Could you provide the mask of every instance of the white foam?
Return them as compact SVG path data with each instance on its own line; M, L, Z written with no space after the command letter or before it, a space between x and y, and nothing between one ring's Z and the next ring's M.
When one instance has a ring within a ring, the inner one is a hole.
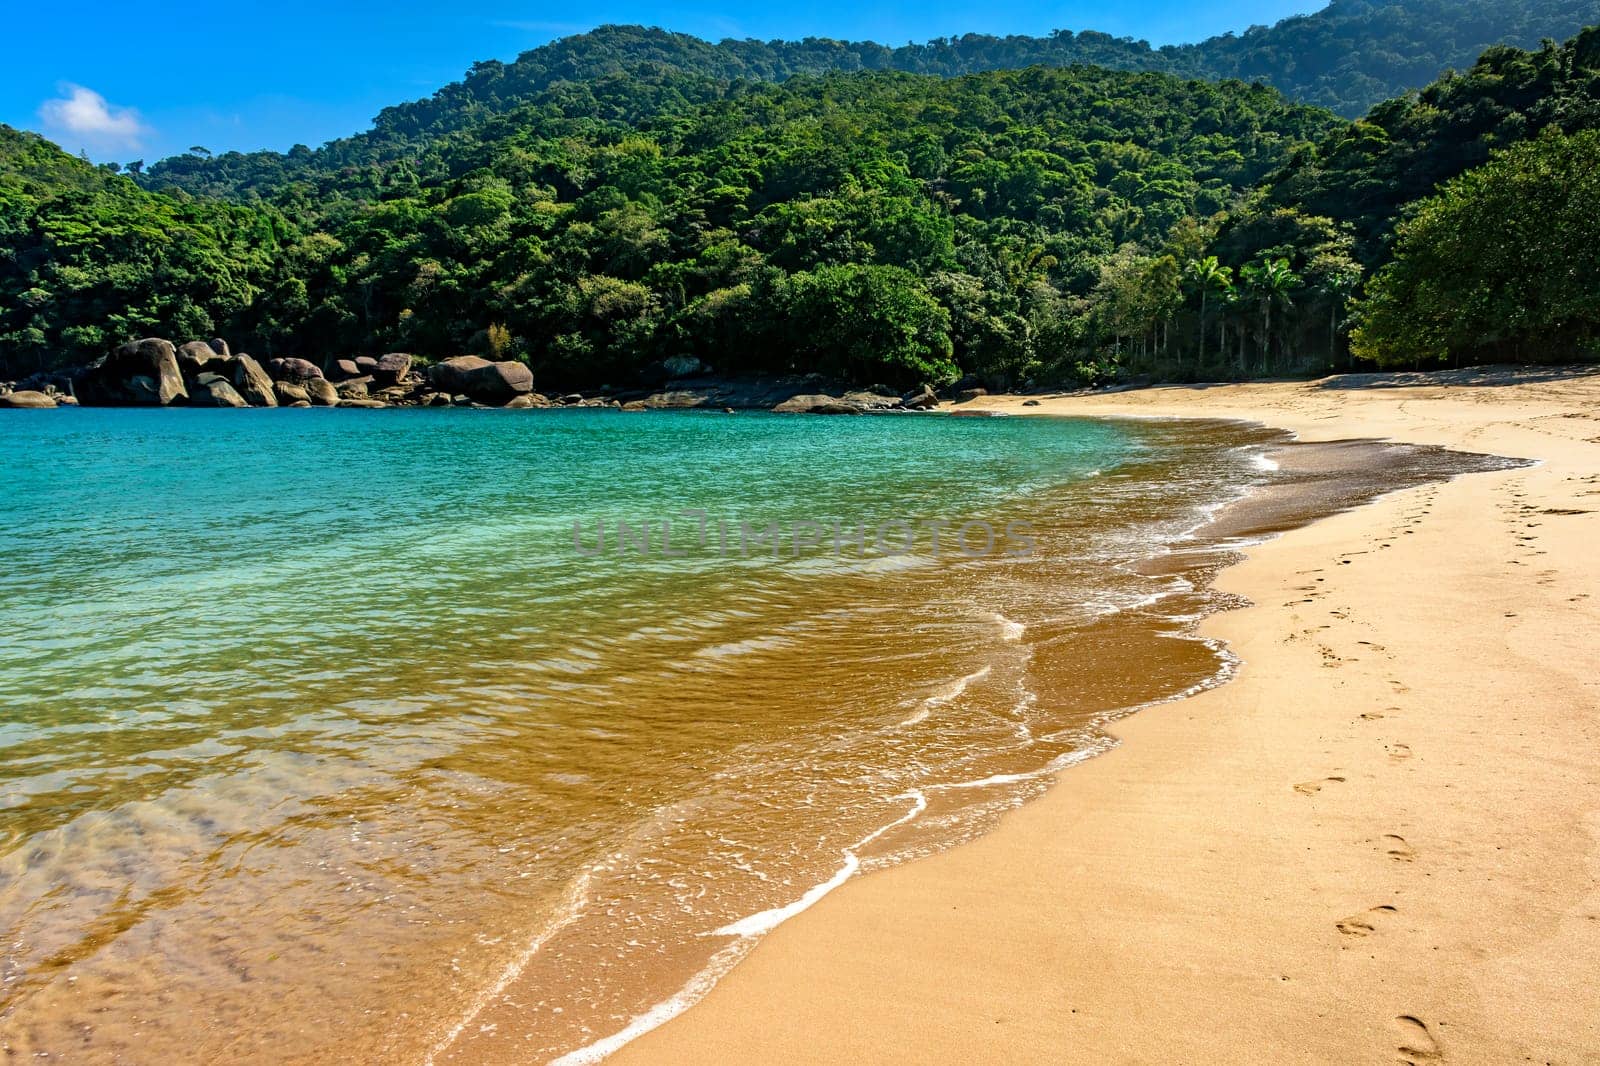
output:
M926 796L920 791L911 791L903 797L913 801L911 811L870 833L844 852L845 862L829 880L812 888L791 904L757 913L718 929L708 935L736 937L733 942L718 951L704 968L696 974L676 993L633 1018L623 1029L552 1061L551 1066L592 1066L630 1042L673 1019L703 999L720 979L750 952L763 936L778 925L813 905L859 870L860 862L856 852L889 831L914 819L927 808Z
M1017 642L1021 640L1026 630L1026 626L1022 623L1010 619L998 612L992 612L992 618L1001 628L1002 639L1008 642Z
M1254 465L1260 470L1268 472L1277 472L1280 468L1280 464L1271 458L1266 453L1262 452L1254 455L1252 460Z
M927 719L932 710L949 704L963 694L970 685L989 676L992 668L986 665L973 673L954 680L937 692L924 699L918 709L899 723L899 728L906 728L921 723Z
M463 1015L428 1052L423 1061L424 1066L433 1066L436 1056L446 1051L473 1021L520 976L535 956L552 937L572 923L584 912L592 873L586 869L574 881L555 914L514 959L505 966L495 981L476 995Z

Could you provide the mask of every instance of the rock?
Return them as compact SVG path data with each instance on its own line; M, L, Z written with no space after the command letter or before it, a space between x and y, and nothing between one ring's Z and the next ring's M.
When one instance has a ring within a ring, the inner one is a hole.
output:
M512 361L493 362L474 356L463 356L443 361L431 368L430 374L433 385L442 391L463 394L473 400L502 406L514 396L532 391L533 375L523 363Z
M507 409L527 409L535 407L534 400L530 394L522 394L514 397L503 406Z
M429 397L426 405L436 407L451 406L454 402L451 396L446 393L433 393Z
M366 409L376 409L385 408L389 405L381 401L362 396L341 399L339 406Z
M1022 406L1027 407L1036 407L1041 406L1041 401L1034 399L1030 399L1023 402Z
M242 397L252 406L265 407L274 407L279 405L272 380L256 360L247 354L242 353L233 359L233 384Z
M413 357L405 353L388 353L375 360L374 368L370 371L377 380L389 384L397 384L409 374L413 363Z
M874 391L850 391L843 396L844 401L869 410L887 410L902 407L902 399L897 395L888 395Z
M39 409L54 408L58 406L56 399L46 393L29 390L22 390L0 395L0 408L29 409Z
M331 361L328 365L324 376L333 381L339 381L360 376L361 370L355 361L351 359L339 359Z
M191 341L184 344L176 350L176 357L180 371L184 376L193 377L201 372L214 369L213 364L221 365L226 360L206 341Z
M584 402L584 396L580 393L570 393L561 396L557 402L564 406L580 404Z
M128 392L134 403L164 406L187 401L188 395L176 358L176 350L170 341L158 338L147 338L122 345L108 360L103 368L114 382L119 379L128 383ZM145 381L134 384L141 377Z
M357 379L340 382L336 387L336 392L341 399L368 399L368 393L366 381Z
M273 388L277 401L287 406L300 405L306 404L309 400L309 395L304 387L279 380Z
M642 401L645 407L653 409L668 408L691 408L708 404L708 397L702 392L679 390L670 390L653 394Z
M226 360L232 360L232 355L228 343L223 339L219 337L213 337L208 342L209 346L219 355Z
M214 380L203 382L197 381L190 394L190 402L193 406L242 408L250 406L227 380L217 375L203 375Z
M936 407L939 399L933 389L925 383L921 388L905 395L902 400L902 407L913 410L922 410Z
M373 398L392 404L404 402L411 397L411 391L403 386L393 386L381 389L371 394Z
M308 400L297 400L283 405L290 408L308 408L312 406Z
M229 380L218 374L207 371L199 374L194 377L197 384L209 384L217 382L225 382Z
M378 360L370 356L358 356L354 361L360 373L364 375L369 375L374 373L378 365Z
M969 402L980 397L988 395L988 391L981 387L975 387L960 390L955 395L955 402L960 403Z
M340 400L339 395L332 384L320 377L306 381L304 387L307 395L313 405L330 407L339 405Z
M274 359L268 362L267 370L277 380L295 383L302 383L324 378L322 370L312 363L303 359L290 357Z
M822 394L802 394L791 397L774 406L772 410L777 413L851 414L861 414L864 410L859 406L838 398Z
M621 410L626 411L643 411L651 409L645 400L632 400L621 405Z
M463 394L452 395L452 403L456 406L473 406L473 400L469 397Z

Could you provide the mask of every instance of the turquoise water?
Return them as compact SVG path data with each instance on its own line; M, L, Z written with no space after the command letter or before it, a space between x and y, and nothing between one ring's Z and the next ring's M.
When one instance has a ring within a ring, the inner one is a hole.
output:
M1045 773L1103 745L1096 716L1206 680L1220 668L1215 648L1167 640L1209 595L1181 577L1145 577L1127 564L1180 540L1204 512L1250 481L1261 434L1246 429L1048 419L820 418L690 412L60 410L10 413L0 424L10 468L0 506L0 934L6 936L0 1030L7 1048L108 1061L317 1058L337 1052L375 1061L545 1059L601 1041L721 964L817 891L856 870L957 841L1037 788ZM652 528L649 551L617 549L617 522ZM780 536L743 552L740 538L774 523ZM948 522L936 553L927 523Z

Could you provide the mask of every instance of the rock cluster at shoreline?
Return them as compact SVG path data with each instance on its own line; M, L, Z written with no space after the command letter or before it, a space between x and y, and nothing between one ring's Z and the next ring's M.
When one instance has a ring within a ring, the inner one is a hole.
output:
M943 399L969 399L984 392L965 379L938 393L927 383L903 394L882 386L854 390L816 375L733 379L716 377L696 359L665 360L652 386L549 396L534 391L534 374L525 363L463 355L425 366L409 353L330 358L321 365L300 357L275 357L262 361L244 353L233 353L225 339L193 340L179 345L162 338L147 338L122 345L113 353L85 367L0 384L0 408L51 408L64 405L105 406L252 408L469 406L506 408L599 407L633 411L667 409L770 410L774 412L839 415L902 413L933 409Z

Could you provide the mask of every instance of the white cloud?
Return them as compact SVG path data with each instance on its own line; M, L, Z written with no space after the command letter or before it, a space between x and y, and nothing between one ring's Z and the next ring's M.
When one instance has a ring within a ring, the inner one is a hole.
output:
M42 103L38 113L49 133L73 137L90 147L102 149L139 148L144 137L151 132L135 109L110 105L101 94L82 86L68 83L61 86L62 96Z

